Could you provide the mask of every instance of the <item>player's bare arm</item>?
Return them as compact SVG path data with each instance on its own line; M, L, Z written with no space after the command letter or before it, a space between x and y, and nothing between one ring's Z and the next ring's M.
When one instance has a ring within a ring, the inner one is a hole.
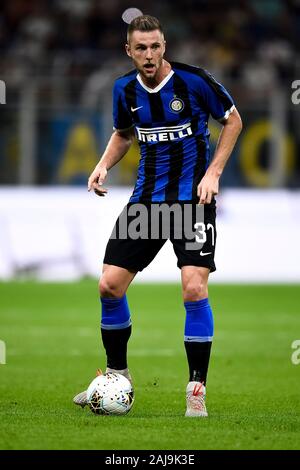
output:
M199 197L199 204L207 204L211 203L212 197L218 193L219 189L219 179L223 171L233 149L239 135L242 129L242 121L238 112L235 108L227 119L222 122L223 125L212 161L207 170L204 176L198 185L197 194Z
M109 170L122 159L129 149L133 141L134 137L134 131L132 129L125 131L115 130L110 139L102 157L91 174L88 181L88 191L94 190L95 193L99 196L103 196L107 193L107 189L102 186L105 179Z

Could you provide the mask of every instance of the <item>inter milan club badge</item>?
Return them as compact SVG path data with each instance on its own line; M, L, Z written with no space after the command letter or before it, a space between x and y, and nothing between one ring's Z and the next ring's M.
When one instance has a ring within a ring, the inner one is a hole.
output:
M169 106L172 111L177 113L182 111L184 107L184 102L179 98L175 97L170 101Z

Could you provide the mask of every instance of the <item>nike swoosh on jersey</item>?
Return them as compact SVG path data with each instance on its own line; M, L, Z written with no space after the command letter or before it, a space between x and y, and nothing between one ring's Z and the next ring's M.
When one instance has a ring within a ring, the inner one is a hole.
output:
M201 250L200 252L200 256L206 256L212 253L213 252L209 252L203 253Z
M144 106L140 106L135 108L131 107L131 112L134 112L142 108Z

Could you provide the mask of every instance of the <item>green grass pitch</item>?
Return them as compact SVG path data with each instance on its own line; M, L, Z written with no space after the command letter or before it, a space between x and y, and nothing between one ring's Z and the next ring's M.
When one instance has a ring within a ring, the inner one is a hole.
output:
M0 339L6 343L6 365L0 365L0 449L147 449L151 450L174 449L300 449L300 366L292 363L292 342L300 337L300 285L250 286L210 285L210 298L215 320L215 334L207 387L207 403L209 415L207 419L185 418L185 389L188 377L183 341L184 313L179 285L134 285L129 289L128 296L133 322L133 332L129 346L129 364L134 380L136 397L133 409L126 417L95 416L87 408L83 410L72 403L73 396L87 386L94 376L97 367L105 368L105 361L99 333L100 311L96 281L85 281L72 284L0 283Z

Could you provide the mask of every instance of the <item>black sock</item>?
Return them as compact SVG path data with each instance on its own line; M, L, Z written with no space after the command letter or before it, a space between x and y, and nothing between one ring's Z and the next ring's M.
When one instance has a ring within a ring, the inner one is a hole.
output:
M121 329L105 329L101 328L101 332L103 344L106 351L107 359L107 367L118 370L127 369L127 344L131 334L131 324L129 327Z
M188 361L189 367L189 381L196 381L203 382L205 386L206 382L209 362L212 342L192 342L184 341Z

